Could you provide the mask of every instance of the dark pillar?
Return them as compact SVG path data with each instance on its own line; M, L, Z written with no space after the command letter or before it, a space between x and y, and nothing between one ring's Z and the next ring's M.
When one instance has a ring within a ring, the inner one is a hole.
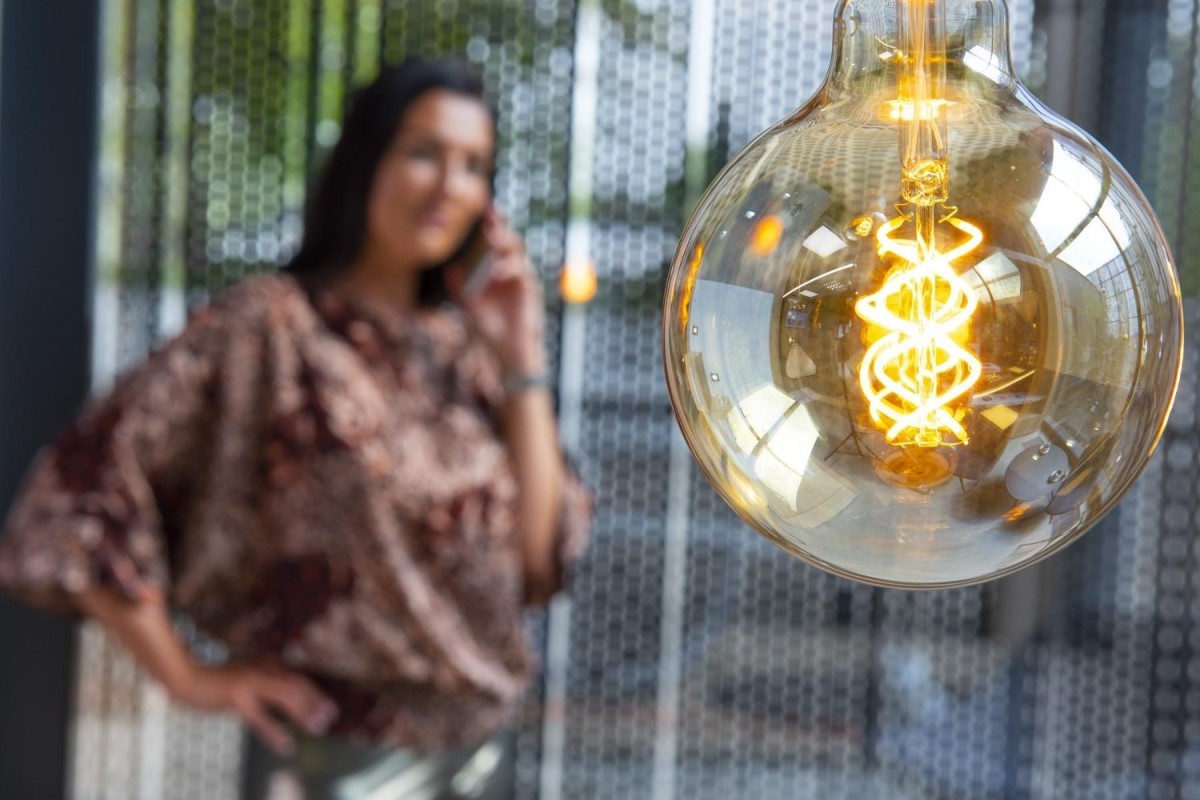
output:
M88 368L88 317L91 205L97 123L99 19L98 0L56 0L52 2L13 1L0 3L0 300L0 508L7 509L27 465L37 449L73 414L86 392ZM49 800L64 797L74 640L70 626L0 598L0 797Z

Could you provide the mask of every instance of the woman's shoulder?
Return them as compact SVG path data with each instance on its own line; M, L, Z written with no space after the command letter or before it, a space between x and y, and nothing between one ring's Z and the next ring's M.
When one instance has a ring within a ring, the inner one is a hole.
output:
M214 316L224 323L237 327L256 327L268 325L274 328L286 328L303 327L311 323L313 313L306 289L294 276L281 272L259 274L246 277L215 295L210 305L200 314Z

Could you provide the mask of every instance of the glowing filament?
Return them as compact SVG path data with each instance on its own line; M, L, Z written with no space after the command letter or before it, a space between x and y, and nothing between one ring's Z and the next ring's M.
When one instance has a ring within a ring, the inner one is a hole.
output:
M974 224L955 218L956 209L950 206L946 81L946 14L943 0L898 0L896 7L900 65L896 99L889 104L900 132L901 190L908 212L882 225L877 233L879 255L897 261L880 290L858 301L855 313L868 323L868 349L860 368L860 382L873 421L893 444L926 448L969 443L963 424L966 399L983 374L980 361L964 347L979 299L955 271L954 264L980 247L984 235ZM933 461L909 458L901 472L918 472L917 466L927 467ZM944 252L938 235L949 226L951 236L959 241ZM910 220L915 233L912 239L893 237Z
M877 293L858 300L856 314L885 333L871 344L860 367L860 381L873 421L886 431L887 440L895 444L934 447L944 444L967 444L968 437L957 408L982 376L981 362L959 342L965 341L979 299L953 268L953 263L977 249L984 239L979 227L952 217L942 220L967 238L945 254L938 250L933 234L935 208L917 208L917 235L915 239L892 238L907 220L902 216L882 225L877 234L880 256L893 256L900 262ZM947 435L957 440L946 442Z
M892 100L887 103L887 118L896 122L931 121L940 119L943 115L943 111L949 103L944 99L935 99L922 102L899 100Z

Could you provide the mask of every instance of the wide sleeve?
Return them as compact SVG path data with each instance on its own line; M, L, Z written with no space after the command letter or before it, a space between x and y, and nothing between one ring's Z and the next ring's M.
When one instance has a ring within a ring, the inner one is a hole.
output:
M5 533L0 539L0 588L31 605L62 613L79 612L72 596L93 586L104 586L135 602L156 594L165 598L170 585L172 537L196 465L208 452L223 368L238 347L231 339L230 313L211 306L193 317L183 332L118 381L112 393L88 403L80 415L37 455L8 514Z
M590 538L594 506L594 495L587 485L574 457L560 447L560 456L563 463L561 500L554 537L555 570L551 588L553 594L568 588L574 566L583 554ZM495 362L480 344L471 344L458 363L462 384L473 396L473 401L486 410L498 435L502 435L502 409L505 397L499 370Z

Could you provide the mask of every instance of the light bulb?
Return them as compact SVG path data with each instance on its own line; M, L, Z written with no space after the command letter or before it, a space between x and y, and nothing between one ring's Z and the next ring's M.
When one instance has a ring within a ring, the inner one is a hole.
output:
M1002 0L843 0L836 9L834 58L827 82L807 104L754 140L717 175L683 232L666 286L663 322L665 368L672 405L691 452L712 484L745 521L784 550L832 573L878 585L919 588L974 583L1007 574L1063 548L1108 512L1145 466L1165 424L1180 376L1183 312L1169 248L1145 199L1120 165L1091 137L1047 109L1013 78Z
M574 304L585 304L594 299L597 289L597 277L595 267L590 261L582 260L571 260L564 265L560 273L560 292L566 302Z

